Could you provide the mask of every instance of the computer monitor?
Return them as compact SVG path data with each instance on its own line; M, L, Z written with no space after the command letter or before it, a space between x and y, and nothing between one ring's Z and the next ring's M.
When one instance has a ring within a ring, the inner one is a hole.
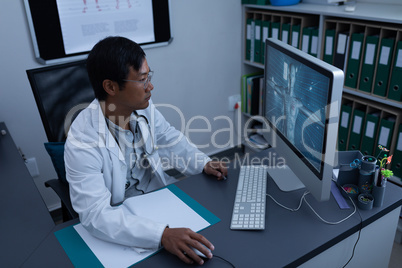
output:
M339 116L344 78L343 71L283 42L271 38L266 40L265 51L265 64L263 102L263 116L267 126L264 132L264 137L276 152L276 156L283 161L276 161L277 166L269 169L268 173L282 190L289 191L301 188L305 186L318 201L324 201L329 199L337 139Z

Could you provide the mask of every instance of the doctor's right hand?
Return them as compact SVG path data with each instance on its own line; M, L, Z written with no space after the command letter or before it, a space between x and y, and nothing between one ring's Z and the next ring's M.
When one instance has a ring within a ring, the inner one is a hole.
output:
M210 259L213 255L207 248L214 251L214 246L203 236L195 232L188 228L169 228L167 227L163 233L161 241L162 246L168 251L173 254L177 256L184 262L188 264L192 264L194 260L201 266L204 262L201 257L196 254L190 247L192 247L198 250Z

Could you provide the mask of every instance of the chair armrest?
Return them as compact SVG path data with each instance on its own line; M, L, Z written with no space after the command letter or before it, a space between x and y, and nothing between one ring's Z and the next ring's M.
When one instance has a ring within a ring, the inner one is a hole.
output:
M53 179L45 182L45 186L48 187L52 188L54 190L61 200L62 204L66 210L68 214L68 218L71 219L78 218L78 215L74 210L72 206L70 197L69 192L69 188L68 184L62 182L61 180L57 179Z

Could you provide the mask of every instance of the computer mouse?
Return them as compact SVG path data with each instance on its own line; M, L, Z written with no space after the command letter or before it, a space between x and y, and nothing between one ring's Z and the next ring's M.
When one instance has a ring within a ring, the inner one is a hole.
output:
M209 260L209 258L204 254L197 249L196 248L190 247L195 253L205 261L205 260ZM209 252L211 252L209 248L205 247Z

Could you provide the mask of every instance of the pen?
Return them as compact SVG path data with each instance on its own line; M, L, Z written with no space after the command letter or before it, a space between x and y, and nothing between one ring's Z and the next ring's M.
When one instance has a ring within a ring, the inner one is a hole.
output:
M227 177L223 175L222 176L224 180L227 180Z

